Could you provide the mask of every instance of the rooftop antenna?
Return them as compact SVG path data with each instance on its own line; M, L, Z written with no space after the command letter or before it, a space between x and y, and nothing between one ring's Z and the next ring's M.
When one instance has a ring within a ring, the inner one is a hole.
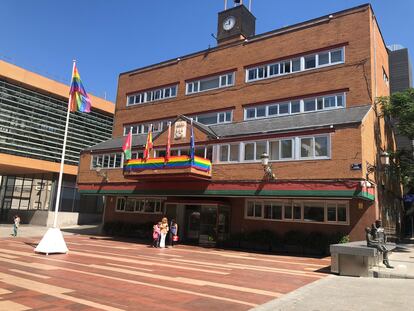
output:
M227 10L227 0L224 0L224 10Z

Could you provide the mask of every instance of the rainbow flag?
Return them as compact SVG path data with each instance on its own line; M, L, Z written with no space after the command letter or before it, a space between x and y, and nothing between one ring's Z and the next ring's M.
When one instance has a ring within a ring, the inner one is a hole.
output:
M188 156L172 156L167 159L163 157L154 158L146 159L132 159L124 163L124 171L129 172L140 171L150 169L168 169L187 168L191 167L201 171L207 172L211 171L211 161L207 159L196 156L195 155L193 160Z
M73 70L72 81L70 91L70 111L73 112L79 111L80 112L90 112L91 105L91 101L85 89L82 84L77 68L75 63Z

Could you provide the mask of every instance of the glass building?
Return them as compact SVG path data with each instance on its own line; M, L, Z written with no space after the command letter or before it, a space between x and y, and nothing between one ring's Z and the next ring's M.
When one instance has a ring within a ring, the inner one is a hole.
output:
M50 211L54 210L55 195L62 151L68 99L69 87L58 82L51 80L10 64L0 61L0 220L5 221L18 211L24 221L26 211ZM80 196L76 188L77 167L79 160L80 151L110 138L112 131L114 105L105 100L92 96L92 109L90 113L71 113L67 141L63 184L60 211L90 213L99 213L102 208L101 199ZM47 220L43 217L38 224L47 224ZM25 79L21 79L23 71Z

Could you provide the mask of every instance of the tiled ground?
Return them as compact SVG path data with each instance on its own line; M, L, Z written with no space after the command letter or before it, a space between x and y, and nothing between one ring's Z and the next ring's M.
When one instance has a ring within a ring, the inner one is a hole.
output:
M249 253L179 245L173 248L163 249L155 249L146 245L91 236L66 236L65 240L70 251L68 254L44 255L33 253L34 245L40 240L35 238L12 238L0 239L0 310L172 310L246 310L292 291L304 285L326 276L324 272L331 261L327 258L322 259Z

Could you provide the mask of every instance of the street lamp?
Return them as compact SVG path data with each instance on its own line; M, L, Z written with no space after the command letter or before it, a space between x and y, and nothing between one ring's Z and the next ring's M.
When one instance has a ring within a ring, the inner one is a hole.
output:
M388 168L390 164L390 156L388 152L384 151L382 151L380 155L380 162L381 166L379 167L376 166L371 164L367 161L366 162L366 168L367 170L366 179L368 179L369 174L373 173L377 170L378 171L386 171Z
M267 153L263 153L261 156L261 161L264 171L264 175L267 180L272 180L276 179L275 175L272 171L272 166L269 162L269 156Z
M96 173L98 176L103 178L104 180L104 182L108 182L109 180L107 172L102 170L102 168L101 164L97 164L96 167Z

